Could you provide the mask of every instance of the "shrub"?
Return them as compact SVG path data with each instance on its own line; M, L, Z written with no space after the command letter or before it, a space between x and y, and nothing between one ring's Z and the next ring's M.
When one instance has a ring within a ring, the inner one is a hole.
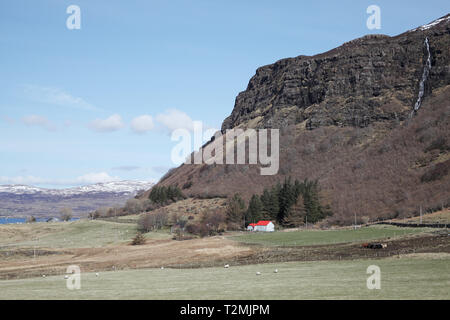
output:
M203 213L201 219L197 222L189 221L187 224L185 229L188 233L198 235L202 237L211 236L215 235L223 231L223 227L225 223L225 214L217 210L212 211L208 211Z
M98 218L99 218L99 214L97 210L90 212L88 215L89 218L94 220Z
M226 217L225 219L225 214L217 210L213 210L215 211L208 211L204 213L203 214L201 218L201 223L205 225L208 231L209 235L213 235L219 233L222 225L226 224L225 223Z
M126 203L124 209L128 214L136 214L141 213L144 209L143 202L137 199L128 199Z
M202 237L205 237L209 235L209 230L207 226L203 223L199 222L195 223L189 223L186 227L186 231L191 234L198 235Z
M195 199L199 199L204 200L218 198L227 198L227 196L222 194L210 193L204 193L202 194L198 194L194 196Z
M36 222L36 218L33 216L31 216L26 219L26 223L32 223Z
M188 223L185 228L186 231L191 234L199 234L199 224L197 223L191 222L193 223Z
M192 185L193 184L192 181L190 181L186 182L183 186L182 189L189 189Z
M102 207L94 211L91 215L92 218L95 219L100 218L104 218L108 216L108 211L109 213L110 208L106 207Z
M139 231L133 239L131 244L134 245L140 245L145 244L146 240L144 235L141 233Z
M139 219L138 222L138 229L139 231L144 233L149 232L156 229L157 230L161 229L168 224L168 213L164 210L160 210L159 212L146 214Z
M445 176L450 172L450 159L445 162L436 164L433 168L424 173L421 178L421 182L429 182L441 179Z
M64 221L69 221L72 217L72 209L70 208L63 208L61 211L61 219Z
M432 141L432 142L425 150L425 152L428 152L433 150L437 150L444 151L448 149L446 138L442 136L441 136Z
M362 216L360 220L362 222L360 223L367 224L370 222L370 217L368 216Z
M237 193L234 196L229 199L227 203L226 214L226 219L227 223L233 223L242 226L244 221L245 205L245 203L241 196Z
M182 231L185 228L188 221L188 218L182 214L180 213L176 213L176 212L172 214L171 219L171 224L174 226L179 227Z

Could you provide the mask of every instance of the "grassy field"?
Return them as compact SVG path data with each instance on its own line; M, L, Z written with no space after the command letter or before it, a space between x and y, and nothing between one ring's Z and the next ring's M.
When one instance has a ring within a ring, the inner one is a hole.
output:
M98 278L93 273L81 274L81 289L72 291L66 288L66 280L61 276L15 280L0 281L0 299L180 299L184 300L213 299L450 299L450 260L449 255L442 254L433 258L424 259L423 257L375 260L299 262L242 266L226 268L187 269L149 269L109 272L102 272ZM366 286L367 277L366 268L373 263L381 268L381 290L369 290ZM280 272L273 272L276 267Z
M380 225L364 227L355 230L351 229L323 230L309 230L285 232L274 232L270 233L256 232L247 232L242 235L232 237L232 239L243 243L254 244L259 244L267 246L296 246L321 245L338 243L359 242L390 238L394 238L417 233L425 232L430 229L422 228L401 228L392 226Z
M135 223L123 223L95 220L80 220L72 222L41 223L10 225L0 225L0 246L29 247L64 248L95 248L102 247L106 245L121 243L130 241L135 235L137 231ZM153 232L146 234L146 237L153 239L167 239L171 236L166 232Z
M23 247L70 248L98 248L104 246L129 242L136 233L137 224L133 221L138 219L138 214L134 216L126 216L127 220L116 221L92 220L83 219L78 221L66 222L0 225L0 246ZM244 243L272 246L313 245L366 241L378 239L392 238L429 231L425 228L402 228L384 225L378 225L355 230L349 229L327 230L309 230L286 232L262 233L252 233L246 232L241 235L229 237L232 239ZM149 239L171 239L168 229L155 232L151 232L144 235Z

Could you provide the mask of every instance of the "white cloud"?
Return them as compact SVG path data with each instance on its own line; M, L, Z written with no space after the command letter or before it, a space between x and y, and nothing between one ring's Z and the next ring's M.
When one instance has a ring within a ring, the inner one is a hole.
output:
M165 173L171 169L171 167L165 166L154 166L150 168L152 169L150 170L152 170L157 173L161 173L161 174Z
M104 172L100 172L98 173L90 173L80 176L76 179L77 182L81 184L92 184L109 182L114 181L120 181L120 177L113 177L108 174L108 173Z
M179 110L175 109L169 109L164 113L156 115L156 120L171 132L177 129L186 129L190 131L194 130L193 129L193 120L185 113Z
M83 98L74 96L65 91L58 88L52 87L45 87L34 85L26 85L24 91L27 96L31 99L42 103L46 103L59 106L86 110L93 111L97 111L102 110L84 100Z
M112 168L112 170L119 171L135 171L141 169L141 167L137 166L118 166L120 167L116 167Z
M11 125L15 124L15 120L12 118L8 116L3 116L2 119L7 123Z
M119 130L124 127L124 125L121 116L117 114L115 114L105 119L97 119L90 123L89 126L90 129L97 132L110 132Z
M0 184L23 185L68 185L86 185L91 184L102 183L122 180L118 177L112 176L105 172L100 172L96 173L89 173L78 177L74 179L67 180L61 179L48 179L34 176L30 175L18 176L12 177L0 176Z
M48 181L44 179L38 177L27 175L29 176L20 176L12 177L0 176L0 184L8 184L23 185L27 184L28 185L40 184L44 184L48 183Z
M142 115L133 119L131 123L131 128L134 132L139 134L143 134L153 129L154 128L154 124L153 119L150 115Z
M50 131L55 131L57 127L46 118L42 116L36 115L30 115L22 118L22 121L25 125L30 126L38 126Z

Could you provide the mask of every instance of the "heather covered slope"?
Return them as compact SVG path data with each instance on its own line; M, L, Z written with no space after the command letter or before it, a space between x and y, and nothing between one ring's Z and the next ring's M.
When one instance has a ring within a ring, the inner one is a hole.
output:
M239 94L231 115L224 121L222 129L237 128L280 128L280 170L276 176L260 176L259 166L241 165L184 165L168 173L161 181L161 185L178 184L187 195L229 195L238 191L247 198L289 176L301 179L319 179L324 197L330 202L334 214L331 218L334 222L349 223L357 213L357 217L400 217L415 214L421 205L425 210L450 204L450 16L446 15L437 23L412 30L395 37L381 36L369 36L354 40L328 52L310 57L302 56L281 60L271 65L259 68L245 91ZM424 98L421 107L413 117L409 117L417 100L427 54L431 55L431 69L424 87ZM427 37L429 42L429 53L424 43Z

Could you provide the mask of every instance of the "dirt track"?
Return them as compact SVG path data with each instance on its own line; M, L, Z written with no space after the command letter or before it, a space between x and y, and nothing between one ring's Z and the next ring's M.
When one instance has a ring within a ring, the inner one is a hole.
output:
M195 263L199 266L212 266L211 261L224 260L251 254L253 249L237 245L232 241L219 236L210 238L189 240L185 241L163 240L148 241L145 245L137 246L123 245L100 248L67 249L57 250L39 250L34 258L34 249L18 249L0 251L0 256L2 260L0 264L0 279L21 278L40 275L60 274L64 273L67 267L72 264L80 266L83 271L117 270L135 268L166 267L179 267L188 263Z
M9 279L56 274L63 274L68 266L72 264L79 265L84 272L160 267L183 268L196 268L218 266L228 263L235 265L293 261L340 260L392 257L400 257L405 255L427 253L439 253L446 254L450 253L450 239L447 234L437 235L422 234L405 238L387 241L387 248L378 250L362 248L360 244L342 244L295 247L266 247L255 245L243 245L223 237L215 237L183 241L165 240L153 240L142 246L135 246L123 245L100 248L69 249L59 250L42 250L38 251L35 258L33 249L21 249L6 251L0 251L0 279Z

